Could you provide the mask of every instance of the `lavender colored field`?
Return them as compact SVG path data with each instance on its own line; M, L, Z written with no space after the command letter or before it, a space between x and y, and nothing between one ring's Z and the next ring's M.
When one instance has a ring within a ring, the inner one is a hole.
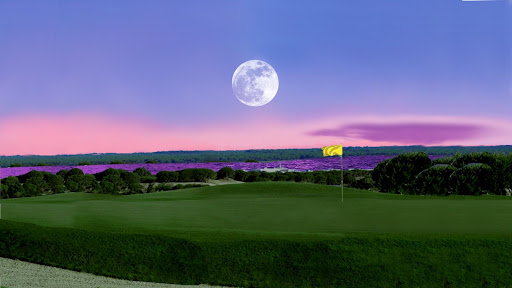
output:
M163 171L176 171L189 168L208 168L217 171L224 167L230 167L235 170L240 169L247 171L265 168L276 168L280 166L289 169L297 171L313 171L335 169L339 169L340 165L340 157L325 157L324 158L297 160L288 160L259 163L235 162L186 163L147 164L113 164L99 165L77 166L46 166L24 167L0 168L0 178L4 178L10 176L16 176L24 174L32 170L44 171L52 173L56 173L61 170L67 169L78 168L87 174L94 174L105 170L109 168L121 169L132 171L140 167L144 167L153 174ZM347 156L343 157L343 170L354 169L372 169L381 161L395 156L392 155L373 155L369 156ZM428 156L432 159L440 158L445 156Z

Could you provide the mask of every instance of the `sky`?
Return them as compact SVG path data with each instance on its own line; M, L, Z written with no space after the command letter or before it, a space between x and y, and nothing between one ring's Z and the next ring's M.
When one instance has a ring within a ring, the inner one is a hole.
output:
M97 153L122 153L185 150L235 150L291 148L318 148L341 143L346 146L431 145L512 145L512 1L402 0L271 1L263 0L230 1L226 0L156 1L107 0L57 1L0 0L0 155L43 155ZM259 107L250 107L238 101L232 90L231 79L236 68L246 60L264 60L275 69L279 78L279 89L273 101Z

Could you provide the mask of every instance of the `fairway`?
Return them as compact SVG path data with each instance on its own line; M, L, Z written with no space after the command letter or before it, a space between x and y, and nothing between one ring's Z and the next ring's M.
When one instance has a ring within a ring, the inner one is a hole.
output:
M100 231L145 234L161 234L197 240L217 239L237 234L239 238L269 237L274 238L328 238L357 233L441 234L462 235L495 235L512 234L512 198L502 196L483 196L479 197L463 196L435 197L395 195L345 188L345 203L341 202L340 187L309 184L278 182L267 182L205 187L126 196L115 196L98 194L72 193L39 197L2 200L2 219L51 227L64 227Z

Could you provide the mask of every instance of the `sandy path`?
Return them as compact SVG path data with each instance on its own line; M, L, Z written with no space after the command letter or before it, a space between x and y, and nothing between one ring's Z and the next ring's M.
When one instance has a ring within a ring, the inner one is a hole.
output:
M0 258L0 287L3 286L10 288L96 288L156 288L196 288L219 287L221 286L197 285L186 285L164 284L121 280L100 276L96 276L91 274L72 271L15 260L3 258Z

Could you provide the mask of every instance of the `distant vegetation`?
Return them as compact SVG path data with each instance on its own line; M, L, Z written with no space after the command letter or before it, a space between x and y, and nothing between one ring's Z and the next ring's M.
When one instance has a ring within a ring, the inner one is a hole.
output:
M314 149L286 149L264 150L216 151L176 151L145 153L119 154L114 153L47 156L0 156L0 167L35 166L40 163L46 165L84 165L118 163L187 163L210 162L254 162L286 160L321 158L323 153L319 147ZM450 146L433 147L415 146L360 147L346 147L343 152L345 156L378 155L397 155L409 152L424 152L430 155L452 155L456 153L490 152L491 153L512 153L512 146L508 145L506 146L478 146L472 147Z
M170 185L165 182L205 182L216 177L216 173L209 169L186 169L176 172L163 171L154 176L144 168L138 168L133 173L120 169L116 169L110 168L102 172L94 174L84 174L82 170L77 168L69 170L62 170L55 174L33 170L25 174L16 177L12 176L2 179L1 188L2 198L14 198L58 194L66 192L82 192L119 195L124 194L151 193L156 191L171 190L204 186L200 184L184 184ZM171 179L170 177L164 178L165 172L177 176ZM149 183L145 188L141 183ZM158 180L165 183L154 183Z
M493 154L486 152L464 154L456 153L455 155L431 160L425 152L413 152L399 155L381 162L372 171L362 170L353 170L343 171L343 186L361 189L368 189L388 193L416 195L480 195L484 194L505 195L512 192L512 154ZM6 177L1 184L2 198L13 198L57 194L67 192L83 192L107 194L126 194L151 193L157 191L172 190L198 186L189 184L169 185L170 182L206 182L216 179L232 179L243 182L285 181L326 185L341 185L341 175L339 170L303 172L275 172L234 170L230 167L225 167L216 172L210 169L196 168L177 171L161 171L154 175L144 168L137 168L132 173L125 170L110 168L97 174L84 174L81 169L62 170L54 174L33 170L23 175Z

